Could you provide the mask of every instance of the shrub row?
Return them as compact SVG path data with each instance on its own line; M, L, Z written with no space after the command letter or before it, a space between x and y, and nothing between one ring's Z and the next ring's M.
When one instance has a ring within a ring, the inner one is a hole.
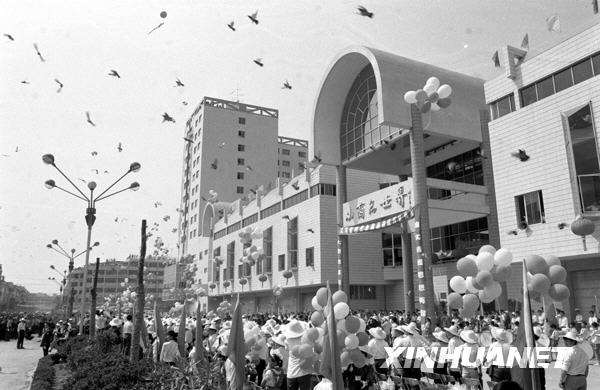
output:
M30 390L43 390L52 389L54 381L54 374L53 361L52 356L45 356L38 361L37 367L34 373Z

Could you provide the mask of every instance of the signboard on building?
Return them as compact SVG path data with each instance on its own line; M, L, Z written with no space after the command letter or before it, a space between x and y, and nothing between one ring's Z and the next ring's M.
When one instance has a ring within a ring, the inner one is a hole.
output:
M398 214L402 212L408 211L413 207L412 190L412 180L410 179L402 182L382 189L360 197L348 202L343 205L343 227L358 225Z

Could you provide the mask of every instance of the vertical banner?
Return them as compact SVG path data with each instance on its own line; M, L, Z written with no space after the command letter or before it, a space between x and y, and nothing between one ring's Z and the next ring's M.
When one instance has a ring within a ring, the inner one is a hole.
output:
M342 243L340 238L338 234L337 243L337 276L338 290L341 290L342 286Z

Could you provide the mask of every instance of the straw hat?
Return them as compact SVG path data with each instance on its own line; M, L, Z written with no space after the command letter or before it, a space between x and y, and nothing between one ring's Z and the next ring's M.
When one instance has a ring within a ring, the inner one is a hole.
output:
M286 339L290 339L299 338L305 333L305 329L300 321L294 320L292 320L292 321L288 323L283 331L284 336L285 335Z
M386 334L385 333L381 327L375 327L377 328L373 328L369 329L369 334L376 339L378 339L382 340L386 338Z
M513 340L513 333L509 332L504 329L497 327L491 327L490 330L493 338L497 340L502 343L511 344L512 344Z
M110 321L109 326L113 326L118 327L121 325L121 321L117 318L114 318Z
M368 345L362 345L364 346L359 346L358 349L362 352L366 353L367 354L367 358L371 358L373 356L370 349Z
M445 327L442 329L447 332L454 336L459 337L460 337L460 330L457 325L453 325L449 327Z
M479 339L478 335L472 330L468 329L460 332L460 338L465 342L469 344L477 344L479 343Z
M404 334L403 325L398 325L393 328L392 329L392 330L397 331L403 334Z
M577 334L573 331L570 331L561 337L568 339L578 342L580 341L580 340Z
M415 322L412 322L407 325L402 327L404 332L407 334L412 335L421 335L421 331L418 328Z
M285 346L285 343L286 337L282 334L281 333L271 338L272 341L277 344L283 346Z
M435 339L444 343L448 344L450 340L449 339L446 333L447 332L441 331L437 332L433 332L432 335Z
M548 336L544 333L541 327L537 326L535 326L534 328L533 326L533 331L534 335L538 337L537 341L536 341L540 346L544 347L548 347L550 344L550 340Z

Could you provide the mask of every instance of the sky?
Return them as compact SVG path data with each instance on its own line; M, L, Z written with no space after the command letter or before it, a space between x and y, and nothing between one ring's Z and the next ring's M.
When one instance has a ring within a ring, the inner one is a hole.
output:
M55 170L41 161L42 154L53 153L57 165L84 190L86 181L96 180L100 191L126 171L133 160L142 164L141 172L127 175L119 189L136 180L142 186L138 192L127 191L99 203L92 238L102 244L91 253L94 257L123 259L129 254L139 254L141 220L159 224L157 234L175 254L177 217L181 188L184 124L205 95L280 109L279 134L310 140L312 110L320 83L337 52L351 45L365 45L488 80L503 73L490 60L495 50L508 43L518 47L525 33L529 33L530 58L600 21L600 15L593 15L591 0L432 0L425 2L400 0L322 1L194 0L168 1L137 0L127 1L58 1L2 0L1 33L13 36L14 40L0 36L0 241L0 260L6 280L23 285L33 292L57 293L58 286L47 277L58 276L49 267L65 270L69 261L45 246L56 238L65 249L84 250L86 237L85 202L59 191L46 189L43 182L53 178L62 188L73 189ZM561 32L549 32L544 19L555 14L560 18ZM372 19L357 15L356 8L360 3L375 14ZM247 16L258 10L259 25L253 25ZM32 44L36 43L46 62L40 61ZM161 122L164 111L177 122ZM116 69L122 78L108 76L110 69ZM263 59L264 68L253 64L255 58ZM281 88L286 79L292 86L292 90ZM86 111L96 126L86 123ZM226 27L233 19L236 32ZM64 85L60 93L55 78ZM76 261L76 266L83 265L83 256ZM185 87L175 87L177 78ZM163 25L149 34L162 21Z

